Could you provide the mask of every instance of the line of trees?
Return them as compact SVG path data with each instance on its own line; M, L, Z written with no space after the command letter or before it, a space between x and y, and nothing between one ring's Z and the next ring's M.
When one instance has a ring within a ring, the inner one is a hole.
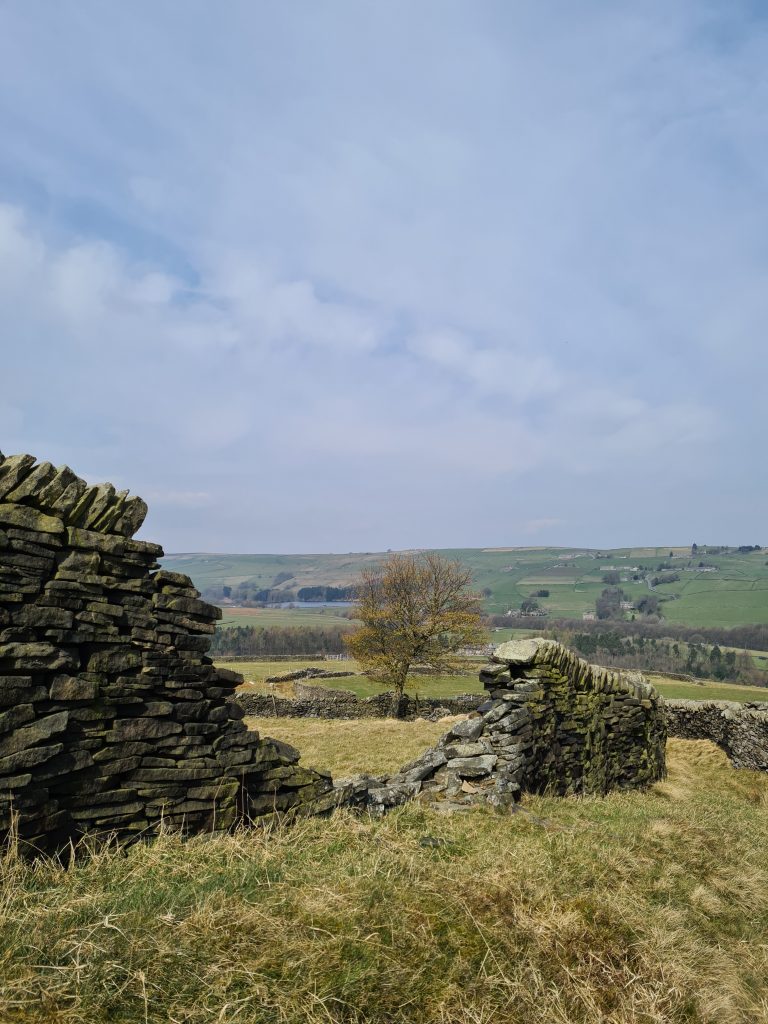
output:
M637 620L611 622L611 630L622 636L680 640L686 643L711 644L736 648L768 651L768 624L752 624L733 627L692 627L668 622L658 623ZM546 635L562 634L567 632L606 633L605 622L562 619L547 619ZM543 629L541 619L531 617L527 620L521 617L515 620L515 628ZM494 615L488 620L492 627L509 627L510 619L503 615Z
M760 545L739 545L738 547L718 545L699 545L695 542L691 546L691 551L692 557L699 553L714 554L727 554L736 552L746 554L763 550Z
M613 667L667 673L681 673L704 679L710 679L756 685L767 685L768 677L755 666L752 657L745 651L723 650L716 644L682 643L669 639L646 638L642 636L624 637L614 630L605 633L565 632L557 638L585 657Z
M319 628L310 626L288 627L256 627L250 626L220 627L213 637L210 653L212 657L225 656L309 655L314 656L345 653L344 636L350 632L346 627Z
M308 602L321 602L350 601L354 600L357 594L357 587L353 585L341 587L329 586L320 586L302 587L297 592L298 600Z
M234 603L239 606L252 607L270 604L278 604L296 602L318 602L351 601L355 599L356 589L353 585L340 587L330 586L311 586L294 589L281 589L275 586L264 588L250 582L244 582L235 587L223 586L206 587L202 592L203 599L212 603L221 605L225 601Z

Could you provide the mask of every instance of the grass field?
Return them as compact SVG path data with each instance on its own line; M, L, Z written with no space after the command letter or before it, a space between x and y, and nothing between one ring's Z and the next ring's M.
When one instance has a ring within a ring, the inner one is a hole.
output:
M253 626L259 628L265 628L273 626L291 626L296 627L307 626L326 629L335 628L352 628L353 624L348 617L342 615L330 608L309 609L305 608L240 608L224 607L220 626Z
M256 730L262 735L274 737L298 747L302 754L302 764L332 770L334 776L339 778L360 773L377 775L392 774L409 761L419 756L428 747L433 745L450 727L446 722L436 723L423 721L404 722L391 719L377 720L374 727L370 719L346 720L333 720L248 717L245 721L249 727Z
M541 630L507 628L503 627L496 627L490 633L489 640L495 645L515 639L523 639L540 635Z
M277 663L273 662L219 663L224 667L229 667L242 674L246 683L261 691L268 692L270 684L264 683L265 677L308 667L316 667L342 671L342 666L353 664L349 662L339 663L335 662L297 661ZM451 676L424 676L415 678L413 684L408 686L408 693L425 697L446 697L463 693L482 692L476 669L473 673ZM370 697L382 692L382 687L365 676L346 676L334 679L306 680L311 684L334 689L352 690L358 697Z
M681 576L678 582L657 587L654 592L662 601L663 616L672 622L694 626L729 626L752 623L768 623L768 552L741 554L691 556L689 548L659 548L630 548L600 552L581 549L534 548L456 549L441 551L445 556L458 559L472 570L476 589L491 591L485 602L487 612L501 615L541 589L549 590L549 597L536 598L552 617L580 617L584 611L594 611L595 601L603 588L602 574L609 570L620 571L622 587L633 601L649 593L646 582L633 580L635 566L644 566L639 575L654 574L658 566L666 561ZM282 587L297 587L326 584L340 586L352 584L362 568L387 558L383 552L339 555L226 555L198 554L168 555L163 561L165 568L188 573L199 588L253 582L262 587L271 586L277 573L288 571L294 574ZM294 618L283 620L282 616L320 613L302 610L269 611L281 617L278 624L305 624ZM704 572L697 566L701 560L715 567L715 572Z
M3 898L0 920L0 1020L9 1024L483 1024L766 1024L768 1020L768 870L768 777L732 769L723 754L706 742L671 741L668 748L669 779L645 792L622 792L600 799L525 799L521 812L507 817L481 810L446 817L412 804L377 820L341 812L328 819L307 819L291 827L182 841L172 835L121 852L93 852L69 870L54 862L23 863L11 854L0 862ZM380 739L379 723L370 723L358 740L366 748ZM407 742L394 732L390 739L399 754Z
M729 700L742 703L749 701L768 701L768 688L709 682L695 683L676 680L648 672L648 678L664 697L700 700ZM296 660L283 662L265 661L241 662L220 662L221 666L231 668L241 673L246 681L258 689L269 693L270 684L264 682L267 676L313 667L334 671L347 669L355 671L359 668L353 660L342 662L310 660ZM419 677L408 692L426 697L447 697L462 693L483 693L478 677L479 661L465 674L455 676ZM319 679L314 685L352 691L360 697L372 696L381 692L381 687L364 676L352 676L335 679Z
M192 553L168 554L163 560L163 567L190 575L199 587L227 585L235 587L242 582L254 582L261 588L271 587L276 574L287 572L293 573L295 578L285 584L292 587L323 585L337 585L339 580L350 581L366 566L376 563L383 557L380 553L320 554L293 555Z
M756 701L768 702L768 688L762 687L744 686L725 683L705 682L701 684L675 680L649 673L647 677L664 697L674 699L732 701L740 703Z
M748 622L755 623L768 623L768 580L732 578L706 583L694 580L683 586L672 584L680 589L670 591L679 594L679 599L663 603L663 615L671 622L704 626L733 626ZM659 597L668 588L658 588Z
M354 672L358 670L357 663L351 660L339 662L320 659L296 659L275 661L264 660L229 662L223 660L216 663L221 666L241 673L248 682L261 683L268 677L287 673L309 668L317 668L328 671L347 671Z

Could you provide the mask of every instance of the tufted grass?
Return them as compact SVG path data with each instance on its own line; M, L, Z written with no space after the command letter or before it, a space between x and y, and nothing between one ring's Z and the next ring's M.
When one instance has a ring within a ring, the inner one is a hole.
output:
M288 827L182 841L171 835L121 852L92 849L67 871L50 860L26 865L11 851L0 864L0 1020L13 1024L166 1024L363 1024L690 1024L757 1024L768 1021L768 778L733 770L719 751L706 742L670 741L668 780L646 792L617 793L604 799L532 799L513 817L478 811L446 818L413 804L376 821L345 813Z

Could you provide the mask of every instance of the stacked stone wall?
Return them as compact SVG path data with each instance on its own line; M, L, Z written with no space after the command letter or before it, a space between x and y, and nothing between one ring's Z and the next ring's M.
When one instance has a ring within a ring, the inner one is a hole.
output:
M663 700L639 673L621 673L590 665L556 642L536 639L506 643L496 649L491 663L479 675L490 695L473 716L455 724L436 745L388 779L358 779L353 785L358 801L379 810L415 797L451 810L479 802L502 808L514 803L522 792L558 794L604 794L613 789L645 786L665 775L666 720Z
M352 691L331 689L326 687L300 684L294 686L294 698L244 689L237 692L236 700L246 714L261 717L285 717L339 719L386 718L392 714L393 693L387 691L367 698L359 698ZM401 699L399 717L406 720L437 717L454 714L466 714L476 709L486 698L481 694L462 694L444 698L431 698L417 697L406 694Z
M57 847L85 833L116 833L123 838L153 831L160 824L191 831L228 827L237 821L270 814L324 810L336 800L329 776L298 766L298 751L245 729L242 709L231 699L241 676L215 668L207 653L220 610L202 601L188 577L159 569L160 546L132 538L148 511L144 502L107 484L89 486L66 467L55 468L26 455L5 458L0 452L0 832L14 829L25 842L43 848Z
M747 703L682 700L671 700L666 702L667 723L670 736L687 739L706 739L715 743L723 749L735 767L768 772L768 703L762 702Z
M490 699L470 694L445 700L403 698L403 717L469 712L471 717L455 724L437 745L389 779L361 779L334 787L328 774L299 766L295 749L245 729L243 713L269 713L282 699L243 693L233 701L241 676L215 667L207 652L220 610L202 601L188 577L159 569L160 546L133 538L146 515L146 504L107 484L89 486L66 467L57 468L26 455L0 458L0 829L37 848L56 849L87 833L115 833L121 840L151 833L162 824L191 832L218 829L265 816L319 813L349 801L378 809L415 797L452 807L480 801L502 807L524 792L604 793L615 787L644 785L663 775L666 722L662 700L639 674L624 674L587 665L556 642L540 640L503 644L480 675ZM390 694L360 700L352 694L299 686L302 699L286 703L316 717L383 717L391 711ZM732 731L720 736L744 760ZM681 711L675 729L694 729ZM723 726L720 717L708 727L710 734Z

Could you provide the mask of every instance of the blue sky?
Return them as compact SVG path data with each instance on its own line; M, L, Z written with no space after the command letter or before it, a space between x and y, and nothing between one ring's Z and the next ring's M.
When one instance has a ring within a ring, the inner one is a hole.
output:
M677 0L630 2L395 0L295 0L291 3L67 0L0 0L0 450L30 452L141 494L151 505L144 533L169 550L299 551L536 544L766 543L766 325L768 321L768 26L762 4Z

